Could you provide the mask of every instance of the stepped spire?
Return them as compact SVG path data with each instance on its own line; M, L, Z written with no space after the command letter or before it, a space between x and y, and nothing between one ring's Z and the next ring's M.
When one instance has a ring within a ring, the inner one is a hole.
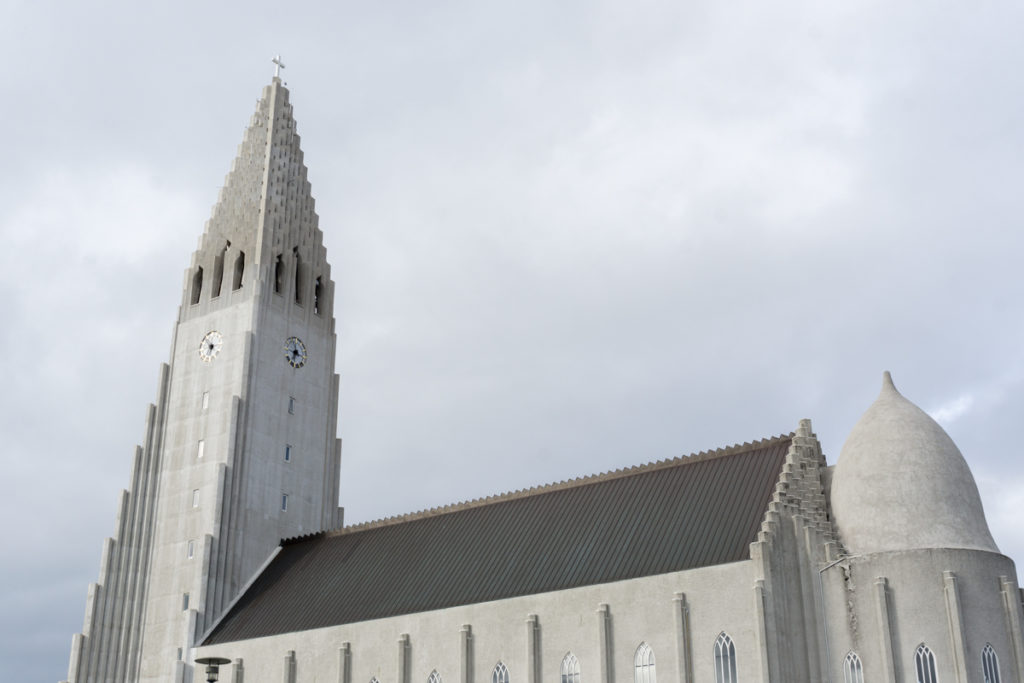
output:
M162 366L157 401L149 408L145 438L135 452L129 490L122 493L115 535L105 542L99 580L89 588L84 629L73 637L68 680L75 683L193 680L193 645L222 613L282 539L341 526L342 510L337 506L341 441L336 439L338 378L334 371L336 341L332 309L333 287L287 90L276 76L262 93L189 265L168 364Z
M270 285L277 294L290 293L296 302L325 296L328 270L313 199L287 88L276 75L264 89L218 198L191 264L192 279L184 301L182 320L188 317L191 306L220 298L222 293L240 290L261 291L251 285ZM283 66L278 57L274 59L277 69ZM321 276L310 281L310 274L316 272ZM209 309L205 304L197 313Z

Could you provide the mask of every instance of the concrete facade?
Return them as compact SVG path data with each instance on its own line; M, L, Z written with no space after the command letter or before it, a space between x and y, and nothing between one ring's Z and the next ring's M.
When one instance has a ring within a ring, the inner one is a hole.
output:
M223 668L223 680L335 681L343 683L426 683L433 674L458 683L487 683L499 662L508 669L510 683L560 680L562 660L571 653L579 662L581 679L608 683L645 683L633 661L642 642L652 648L657 678L684 683L863 681L981 683L1023 680L1022 600L1013 561L995 551L964 548L924 548L851 554L829 514L829 497L835 468L827 465L807 419L798 426L749 560L567 590L199 647L196 656L223 656L235 662ZM733 644L735 677L717 656L715 644L725 634ZM936 678L918 677L918 646L928 647ZM906 544L928 545L929 533L915 536L908 527ZM987 655L997 677L985 678L983 660ZM916 448L912 439L903 448Z
M940 426L898 393L887 375L879 398L855 427L837 465L829 467L808 419L798 423L763 517L743 561L211 645L201 644L285 539L342 526L338 497L340 442L335 438L337 410L333 289L286 88L276 79L265 90L186 274L169 364L161 368L157 403L149 408L144 443L136 449L130 486L122 495L115 535L105 543L99 581L89 589L84 630L73 638L69 681L199 681L192 662L204 656L228 657L220 680L298 683L642 683L833 682L1024 683L1024 613L1014 565L993 543L967 462ZM286 359L286 344L293 337L303 340L307 357ZM579 677L562 678L562 664L571 653L579 666Z
M109 681L191 681L192 648L198 636L219 616L283 538L341 526L342 514L337 506L341 443L336 437L338 379L334 369L336 339L332 311L333 287L286 88L277 79L265 89L184 279L182 302L172 338L170 363L161 369L157 404L150 407L144 444L137 449L130 488L123 493L115 535L106 541L99 582L90 587L84 629L74 638L68 679L77 683ZM294 336L305 346L305 357L289 363L284 346Z
M447 683L488 683L498 662L507 666L511 683L559 680L560 665L570 652L579 660L581 680L626 683L633 681L635 652L642 642L653 650L657 676L663 680L714 680L712 653L715 641L724 630L735 642L740 660L738 670L744 680L759 680L758 629L754 615L753 562L739 563L536 595L238 642L216 648L199 648L200 656L216 654L233 658L237 665L224 667L222 680L364 682L375 678L381 683L425 683L433 670ZM408 635L408 661L404 677L400 675L401 641ZM283 662L289 652L294 652L294 678L286 680ZM687 665L683 644L695 654L686 678L676 678ZM747 586L743 591L721 590L724 585ZM692 600L690 596L715 596L713 600ZM245 675L237 675L239 659Z

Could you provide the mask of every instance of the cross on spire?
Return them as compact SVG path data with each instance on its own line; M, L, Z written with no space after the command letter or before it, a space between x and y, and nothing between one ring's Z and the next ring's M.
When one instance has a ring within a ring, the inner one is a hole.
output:
M279 78L281 69L285 68L285 64L281 61L281 57L278 53L271 61L275 64L275 70L274 77Z

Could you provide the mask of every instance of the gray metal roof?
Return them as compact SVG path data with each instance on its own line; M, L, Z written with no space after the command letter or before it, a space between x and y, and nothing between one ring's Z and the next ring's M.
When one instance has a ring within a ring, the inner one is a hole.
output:
M281 550L206 639L207 645L671 572L747 559L783 464L791 436L786 436L681 458L384 521L285 541Z

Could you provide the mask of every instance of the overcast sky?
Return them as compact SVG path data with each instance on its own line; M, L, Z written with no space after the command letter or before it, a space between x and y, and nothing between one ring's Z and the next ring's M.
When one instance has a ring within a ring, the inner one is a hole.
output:
M6 65L0 105L5 140L0 188L0 316L4 493L0 513L7 522L0 586L0 680L54 682L66 676L71 635L82 629L87 583L97 580L102 539L112 534L117 503L169 343L185 270L277 52L281 53L334 278L341 383L342 501L351 523L784 433L811 417L830 464L889 369L902 393L938 418L963 451L975 473L996 542L1005 554L1024 560L1024 467L1019 454L1024 406L1024 230L1024 89L1021 3L755 1L266 3L7 2L0 30Z

